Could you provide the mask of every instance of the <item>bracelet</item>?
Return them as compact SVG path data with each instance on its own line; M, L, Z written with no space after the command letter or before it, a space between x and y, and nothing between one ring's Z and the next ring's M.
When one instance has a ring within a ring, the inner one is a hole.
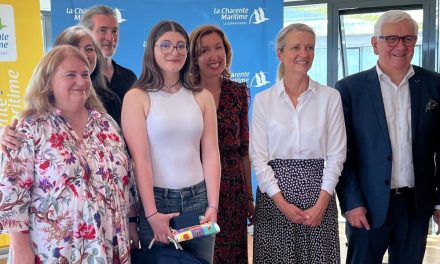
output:
M155 212L147 216L146 217L147 220L158 213L158 211L155 211Z
M218 214L219 211L217 207L210 205L208 205L207 208L213 208Z
M138 217L136 216L132 217L129 217L129 219L128 217L129 223L138 223Z

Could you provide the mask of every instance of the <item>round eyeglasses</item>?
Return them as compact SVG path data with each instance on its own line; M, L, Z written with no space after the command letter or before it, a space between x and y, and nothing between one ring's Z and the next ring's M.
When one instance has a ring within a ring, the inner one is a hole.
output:
M162 54L167 55L171 54L174 50L175 49L176 49L178 54L181 55L186 55L188 52L188 48L187 44L183 42L178 42L175 46L172 42L168 41L164 41L157 45L154 45L160 47Z
M416 43L417 39L417 36L410 35L406 36L399 36L391 35L389 36L378 36L379 39L384 39L387 44L389 47L393 47L397 46L400 40L402 40L402 43L407 47L414 47Z

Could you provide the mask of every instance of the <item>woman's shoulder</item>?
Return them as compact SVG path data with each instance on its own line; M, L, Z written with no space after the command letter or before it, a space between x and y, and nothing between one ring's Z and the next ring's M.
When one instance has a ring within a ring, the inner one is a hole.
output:
M144 95L148 95L149 92L147 90L140 87L132 87L128 92L127 90L126 96L125 94L124 99L127 95L132 96Z
M206 100L210 100L212 99L213 101L213 97L212 95L209 91L205 89L201 89L201 90L196 92L192 91L193 94L196 99L199 99L204 101Z
M133 87L124 95L123 102L135 103L136 102L142 102L146 99L148 100L150 96L149 97L149 92L144 89L137 87Z
M314 94L321 104L324 104L330 106L328 107L333 107L337 106L341 104L341 97L339 91L332 87L320 84L316 82L315 83L315 92Z
M315 87L315 88L319 94L321 94L324 96L335 97L339 97L339 91L332 87L325 85L319 83L311 79L311 86Z
M227 98L240 102L247 101L245 102L250 102L250 91L246 83L245 82L241 83L228 79L224 79L222 82L222 91L223 95L220 97L223 99Z
M223 89L240 90L246 90L248 89L247 84L246 82L239 83L239 82L234 81L230 79L224 78L222 81L222 87Z

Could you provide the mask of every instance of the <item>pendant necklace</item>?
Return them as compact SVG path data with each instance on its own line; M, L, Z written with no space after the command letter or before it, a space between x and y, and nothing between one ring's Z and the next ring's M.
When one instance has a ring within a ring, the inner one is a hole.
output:
M177 82L171 85L169 85L169 86L164 83L163 87L167 89L170 89L177 85L180 81L180 78Z

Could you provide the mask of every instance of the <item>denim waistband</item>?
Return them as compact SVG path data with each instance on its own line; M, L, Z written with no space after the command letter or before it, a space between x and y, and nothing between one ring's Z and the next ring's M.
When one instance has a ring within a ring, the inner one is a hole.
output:
M164 198L180 198L193 197L201 193L206 192L206 185L204 180L199 183L189 187L185 187L180 189L173 189L157 187L154 187L154 194L160 196Z

